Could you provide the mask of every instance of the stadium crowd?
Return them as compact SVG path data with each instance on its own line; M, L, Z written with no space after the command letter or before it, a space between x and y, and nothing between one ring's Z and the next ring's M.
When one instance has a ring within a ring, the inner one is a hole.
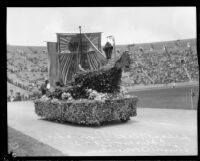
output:
M21 95L21 93L20 92L16 92L14 95L13 90L10 90L10 93L12 94L8 95L7 96L7 101L10 102L17 101L21 101L30 100L30 97L29 96Z
M15 92L15 95L14 92L11 88L9 92L10 94L7 95L7 100L8 102L12 101L10 102L17 101L21 101L32 100L38 98L39 98L43 95L50 90L50 85L49 80L46 79L44 83L38 88L39 89L35 91L31 91L27 96L23 94L22 94L19 92ZM57 81L56 86L60 86L59 87L62 85L58 82Z
M156 50L130 50L130 54L133 61L132 62L130 73L128 77L129 83L130 86L139 85L163 84L194 81L198 81L199 79L198 61L196 47L190 48L185 47L180 49L172 48L174 49ZM44 81L47 74L47 55L44 55L43 58L39 57L40 58L25 58L26 53L21 52L21 57L15 53L8 53L10 54L7 60L7 71L8 75L7 78L7 82L12 84L24 90L31 92L36 88L39 89ZM34 95L37 97L37 94L31 94L29 96L25 96L19 92L14 95L13 92L9 92L11 93L8 97L8 101L19 100L25 100L30 99ZM120 54L119 50L118 52L119 56Z
M166 84L174 82L179 82L198 81L199 78L198 65L197 53L194 53L194 51L190 49L187 49L182 51L178 50L171 51L157 52L145 52L143 51L131 52L131 56L133 61L132 67L130 73L129 79L132 81L131 85L137 85L141 84L145 85L156 84Z
M14 82L13 79L7 78L7 82L12 84L13 85L23 89L27 91L31 91L31 87L30 89L29 86L24 86L26 85L16 82Z

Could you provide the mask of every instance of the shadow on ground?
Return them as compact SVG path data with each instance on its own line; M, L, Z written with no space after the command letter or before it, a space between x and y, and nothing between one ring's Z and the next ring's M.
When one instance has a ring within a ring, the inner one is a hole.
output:
M112 126L119 126L127 124L132 124L138 122L135 120L130 120L126 122L122 122L119 120L115 120L107 122L100 123L102 124L100 125L83 125L70 122L62 122L51 120L44 118L40 118L39 120L50 122L52 123L64 125L76 127L82 127L89 128L87 127L94 128L100 128Z

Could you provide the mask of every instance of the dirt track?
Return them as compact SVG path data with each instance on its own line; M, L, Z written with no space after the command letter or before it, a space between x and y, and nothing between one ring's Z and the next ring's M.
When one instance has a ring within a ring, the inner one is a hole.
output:
M36 139L57 149L65 154L75 156L124 156L129 155L133 156L140 155L197 155L197 110L182 110L162 109L138 108L138 116L132 117L130 121L124 124L118 121L110 123L100 127L86 127L70 124L61 124L42 120L35 114L33 102L13 102L8 104L8 125Z

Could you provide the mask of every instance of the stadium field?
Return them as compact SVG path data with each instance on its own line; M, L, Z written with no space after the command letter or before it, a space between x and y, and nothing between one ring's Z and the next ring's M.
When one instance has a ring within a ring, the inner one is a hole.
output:
M198 150L197 141L197 110L192 110L148 108L137 108L137 117L133 117L126 123L122 123L119 121L114 121L99 127L84 127L68 123L60 124L62 123L53 122L42 119L35 114L34 109L34 103L31 101L22 101L18 102L8 102L7 110L8 112L8 126L23 134L13 133L9 130L9 136L14 136L10 143L19 142L19 146L22 145L22 149L31 145L37 146L40 145L47 145L51 147L50 153L55 149L65 155L72 156L157 156L191 155L197 155ZM35 150L30 155L34 152L34 155L41 155L42 152ZM47 150L43 151L44 156L47 155ZM34 138L28 142L28 137ZM21 144L26 143L26 146ZM23 142L20 140L24 138ZM31 148L25 150L31 150Z
M199 86L195 85L191 85L193 86L180 86L173 88L172 87L166 88L147 89L134 91L134 90L129 92L130 95L135 95L139 97L138 107L153 108L157 108L176 109L192 109L191 98L191 89L194 91L195 95L193 98L193 109L197 109L198 101L199 95L198 97L199 90Z

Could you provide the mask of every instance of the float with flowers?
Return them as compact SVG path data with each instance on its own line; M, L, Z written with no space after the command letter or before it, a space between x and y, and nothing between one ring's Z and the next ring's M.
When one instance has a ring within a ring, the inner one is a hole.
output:
M101 51L95 47L96 41L94 33L92 35L88 34L83 34L82 38L82 34L78 34L78 38L81 38L77 40L81 45L86 45L86 47L82 47L81 54L86 54L85 59L88 61L84 61L78 63L77 65L70 69L70 65L62 62L61 58L64 59L64 55L59 55L60 51L56 56L60 64L59 68L64 86L62 87L56 87L48 92L40 98L34 101L36 114L41 117L52 121L61 122L69 122L84 125L100 125L105 122L116 120L120 120L123 122L127 122L132 117L137 115L137 106L138 98L135 96L128 95L124 90L121 84L122 71L126 71L129 69L131 62L128 52L124 52L118 60L113 63L109 63L110 55L110 50L105 49L106 58L104 58L101 62L97 54ZM68 43L69 47L73 45L73 51L76 50L76 40L71 34L71 39ZM61 39L57 38L60 40L58 44L62 44L63 47L62 41L66 35L61 35ZM90 46L94 50L94 54L95 55L91 56ZM76 57L78 52L76 52L75 55L74 60L81 60L80 58ZM87 69L83 62L87 62L90 69ZM80 50L80 45L78 45L77 50ZM53 79L56 79L56 76L54 75ZM81 69L85 70L79 70L81 65ZM50 82L54 82L51 79ZM63 48L58 48L61 50ZM67 70L67 65L69 67ZM49 73L51 74L51 70ZM68 76L71 74L72 76Z

